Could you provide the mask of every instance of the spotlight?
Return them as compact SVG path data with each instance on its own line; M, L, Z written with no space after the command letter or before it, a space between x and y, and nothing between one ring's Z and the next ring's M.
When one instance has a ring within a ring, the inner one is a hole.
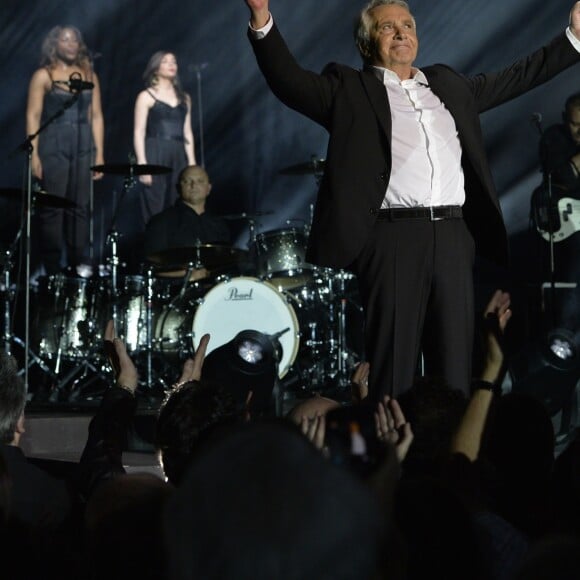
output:
M271 411L273 402L273 391L278 375L278 368L282 355L282 347L278 339L281 334L269 335L253 330L242 330L232 340L213 350L205 359L203 367L203 373L204 379L208 379L217 383L225 389L229 391L240 408L244 406L249 391L253 391L250 404L253 412L258 414Z
M546 336L544 343L545 354L544 358L548 364L557 369L563 371L571 371L580 367L580 359L576 342L574 336L569 330L563 329L552 329Z
M564 440L577 424L577 390L580 380L580 349L575 335L567 329L554 328L540 338L526 347L518 356L514 357L510 366L510 373L513 391L529 394L542 402L552 418L558 440Z

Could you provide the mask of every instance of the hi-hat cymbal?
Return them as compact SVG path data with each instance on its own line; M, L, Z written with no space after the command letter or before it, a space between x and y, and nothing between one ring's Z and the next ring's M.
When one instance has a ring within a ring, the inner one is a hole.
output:
M136 175L154 175L167 173L171 172L171 168L159 165L143 164L106 164L102 165L96 165L91 167L91 170L102 173L117 175L131 176Z
M214 244L202 244L198 246L170 248L147 256L147 260L156 265L161 266L167 269L176 268L187 268L190 263L198 267L204 267L208 269L222 268L228 266L236 264L247 252L243 250L226 245Z
M249 220L268 215L272 215L274 212L271 210L267 211L260 211L249 213L251 212L243 212L235 214L230 214L219 216L225 219L233 220L240 219L245 219Z
M76 206L76 204L70 200L59 196L53 195L41 190L41 191L32 191L32 201L33 205L44 207L67 208L71 208ZM20 189L14 188L0 188L0 197L4 197L8 198L21 200L25 194Z
M323 159L314 158L307 162L289 166L284 168L279 171L279 174L286 175L318 175L324 172L326 161Z

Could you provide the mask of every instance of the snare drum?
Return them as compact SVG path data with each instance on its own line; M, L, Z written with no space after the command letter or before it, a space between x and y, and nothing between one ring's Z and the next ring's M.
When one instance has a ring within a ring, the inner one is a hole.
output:
M255 248L257 260L257 274L281 290L298 287L307 283L311 279L314 266L305 261L306 245L306 236L303 230L296 228L269 231L256 235Z
M31 324L31 336L33 347L41 357L52 358L59 354L65 359L76 359L86 357L92 347L99 343L106 322L103 308L105 295L100 282L85 278L71 278L60 274L39 278L33 308Z

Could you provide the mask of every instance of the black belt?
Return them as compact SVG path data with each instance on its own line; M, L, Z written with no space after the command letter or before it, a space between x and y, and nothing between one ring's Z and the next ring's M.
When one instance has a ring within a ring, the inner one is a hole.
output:
M403 219L427 219L431 221L450 219L457 219L463 217L461 206L448 206L435 206L407 208L392 208L375 210L378 219L393 221Z
M183 142L184 144L185 140L184 137L180 136L157 135L147 135L146 138L151 139L156 139L168 141L174 141Z

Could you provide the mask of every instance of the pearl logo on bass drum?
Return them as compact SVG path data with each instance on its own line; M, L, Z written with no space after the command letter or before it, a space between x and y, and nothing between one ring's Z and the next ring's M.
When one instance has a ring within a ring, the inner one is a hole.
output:
M237 286L232 288L228 290L230 291L226 294L225 301L249 301L253 300L253 288L252 288L245 292L240 291Z

